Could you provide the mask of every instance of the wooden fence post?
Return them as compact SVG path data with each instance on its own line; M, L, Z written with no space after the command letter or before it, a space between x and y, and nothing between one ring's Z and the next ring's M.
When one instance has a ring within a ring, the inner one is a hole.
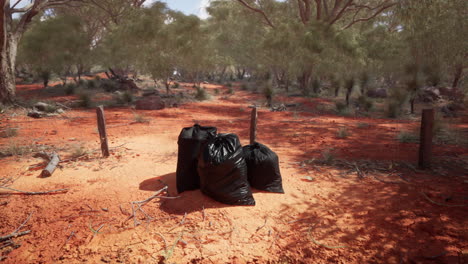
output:
M257 107L255 107L252 109L251 116L250 133L250 144L251 144L255 143L256 139L256 135L257 121L257 116L258 118L257 111Z
M96 108L97 118L98 129L100 138L102 154L104 157L108 157L109 155L108 140L107 142L106 126L104 112L103 106L100 106Z
M419 161L419 167L422 169L428 168L430 167L432 152L433 125L434 121L434 109L424 109L422 112L421 126L420 135Z

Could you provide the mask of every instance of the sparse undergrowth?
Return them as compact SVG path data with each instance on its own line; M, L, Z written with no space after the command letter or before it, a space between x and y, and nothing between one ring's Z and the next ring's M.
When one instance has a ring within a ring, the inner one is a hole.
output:
M207 100L211 97L209 95L203 87L201 87L197 86L196 89L195 99L199 101L202 101Z
M346 127L342 127L338 129L337 133L337 137L340 138L347 138L350 134L347 128Z

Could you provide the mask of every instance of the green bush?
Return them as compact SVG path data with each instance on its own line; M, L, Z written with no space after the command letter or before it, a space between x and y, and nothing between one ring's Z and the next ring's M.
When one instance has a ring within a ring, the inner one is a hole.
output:
M195 98L196 100L201 101L207 100L209 99L209 95L204 88L196 86L196 91Z
M99 87L99 81L95 79L91 79L87 81L87 87L90 89L95 89Z
M88 93L84 92L79 95L79 105L80 107L89 108L93 106L93 103L91 95Z
M179 88L180 84L178 82L174 82L172 86L172 88Z
M74 94L77 87L76 84L70 83L68 84L66 84L64 88L65 89L65 93L66 95L70 95Z
M341 101L336 101L338 102L335 102L336 111L338 115L341 115L346 116L350 114L349 112L349 108L347 107L346 103L345 103Z
M360 108L367 112L371 110L372 110L373 106L373 101L371 99L364 95L361 95L358 99L357 101Z
M359 128L367 128L371 126L367 123L358 123L357 126Z
M249 86L245 83L242 83L240 87L240 89L245 91L249 90Z
M234 88L231 86L227 86L229 87L228 90L228 94L234 94L235 92Z
M116 96L116 100L118 104L128 104L133 102L134 100L134 95L129 91L125 91L123 92L118 92L118 94Z
M107 79L103 79L101 82L101 88L106 92L113 92L119 89L120 86L118 82L113 80Z
M401 114L401 105L399 102L393 101L389 101L391 102L388 102L385 113L388 118L396 118L400 116Z
M349 133L346 127L342 127L338 129L337 133L337 137L340 138L347 138L349 135Z
M325 164L330 164L334 161L335 157L335 154L333 149L332 148L328 148L328 149L323 150L321 154L322 156L322 162L327 163Z
M419 142L419 138L417 134L413 132L409 131L402 131L397 135L397 139L399 142L406 143L417 143Z
M7 127L2 131L0 131L0 137L4 138L8 138L17 136L18 134L18 128L15 128Z
M270 83L265 83L263 89L263 95L264 95L266 99L268 104L271 105L273 100L273 96L275 95L275 91L274 89Z

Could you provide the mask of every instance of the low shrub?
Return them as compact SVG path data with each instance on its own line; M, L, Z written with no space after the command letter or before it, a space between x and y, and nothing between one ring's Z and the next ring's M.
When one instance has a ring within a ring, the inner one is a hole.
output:
M196 100L201 101L207 100L209 99L209 95L204 88L196 86L196 91L195 98Z

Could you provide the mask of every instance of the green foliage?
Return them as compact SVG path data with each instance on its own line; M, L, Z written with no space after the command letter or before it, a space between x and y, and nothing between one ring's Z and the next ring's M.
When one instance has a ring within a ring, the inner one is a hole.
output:
M100 84L98 80L94 79L91 79L87 81L86 86L90 89L94 89L98 88Z
M367 123L363 123L359 122L361 123L357 123L357 127L360 128L367 128L371 126Z
M117 81L108 79L102 79L101 82L101 87L104 91L109 92L113 92L119 89L120 87L119 83Z
M134 100L134 96L131 91L125 91L123 92L117 92L116 96L115 97L117 103L120 104L128 104L133 102Z
M78 97L79 101L79 106L85 108L89 108L93 107L94 103L93 103L91 94L86 92L81 92Z
M264 95L266 99L268 104L271 105L273 100L274 94L275 96L275 90L272 86L270 82L268 82L264 84L263 89L263 95Z
M136 113L137 112L133 112L133 116L135 124L136 123L149 123L149 121L144 115Z
M340 138L347 138L349 135L349 133L346 127L342 127L338 129L337 133L337 137Z
M18 142L14 141L10 141L9 143L1 147L0 148L0 157L3 156L22 156L27 155L34 152L37 152L39 149L38 145L34 144L29 145L19 144Z
M204 88L197 86L196 89L195 99L199 101L202 101L207 100L211 97L209 95Z
M231 86L233 85L229 86L228 87L228 94L234 94L235 92L234 88Z
M408 101L409 93L403 89L399 88L396 88L392 90L392 91L389 98L387 98L385 113L388 118L395 118L399 117L402 113L402 109L403 105Z
M418 143L419 141L419 137L415 132L409 131L401 131L397 136L398 141L402 143Z
M322 158L322 162L326 164L332 164L336 157L335 156L335 152L333 148L328 148L324 150L323 150L321 154Z
M174 82L172 88L179 88L180 86L181 85L177 82Z
M72 83L68 83L70 84L66 84L64 88L65 92L66 95L70 95L74 94L77 88L77 85Z
M249 85L246 83L242 83L240 87L241 90L245 91L249 90Z
M83 23L79 17L70 15L64 16L46 16L43 20L37 21L33 25L24 35L18 49L18 63L33 69L44 77L50 78L50 73L53 72L59 75L65 75L75 71L79 65L83 65L91 62L91 41L87 36L84 30Z
M8 138L17 136L19 128L6 127L3 131L0 131L0 137L4 138Z
M340 101L336 101L335 104L337 114L342 116L346 116L350 114L348 106L344 102Z
M373 101L371 99L364 95L361 95L357 100L357 102L360 108L367 112L371 110L372 110L373 106Z
M85 145L80 144L77 144L72 147L70 157L72 159L76 159L78 158L86 155L90 153L89 152L84 146Z

